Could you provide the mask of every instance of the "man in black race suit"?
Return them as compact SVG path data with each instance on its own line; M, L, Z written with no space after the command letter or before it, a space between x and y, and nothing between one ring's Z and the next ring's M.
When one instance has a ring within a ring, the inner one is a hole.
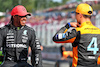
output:
M40 44L38 40L36 38L35 31L31 28L25 25L26 24L27 16L28 15L30 16L31 14L27 12L26 8L25 7L21 5L18 5L14 7L11 12L11 20L8 25L6 25L0 29L0 47L3 47L3 52L5 59L4 57L4 61L3 63L0 67L42 67L41 53ZM31 48L31 52L32 50L31 54L32 54L31 56L32 66L27 63L28 47L30 46Z

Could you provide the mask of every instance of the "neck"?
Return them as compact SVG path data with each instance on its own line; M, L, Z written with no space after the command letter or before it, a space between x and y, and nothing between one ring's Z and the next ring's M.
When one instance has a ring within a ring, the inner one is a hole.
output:
M80 23L82 24L83 23L87 21L92 21L88 18L83 18Z
M13 22L13 25L16 27L21 27L21 25L16 22Z

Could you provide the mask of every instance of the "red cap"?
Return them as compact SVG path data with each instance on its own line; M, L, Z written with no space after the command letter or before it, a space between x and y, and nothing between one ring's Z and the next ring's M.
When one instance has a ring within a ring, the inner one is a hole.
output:
M23 16L28 15L30 16L31 14L27 12L26 8L24 6L20 5L16 6L12 9L11 14L12 16L15 15Z

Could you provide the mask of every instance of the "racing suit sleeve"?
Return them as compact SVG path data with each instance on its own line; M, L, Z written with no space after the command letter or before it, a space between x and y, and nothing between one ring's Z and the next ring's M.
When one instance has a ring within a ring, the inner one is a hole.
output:
M36 39L35 32L32 34L31 45L30 44L31 48L32 51L31 54L32 52L31 57L32 62L31 62L34 67L42 67L42 61L41 52L40 43L38 39Z
M1 27L0 29L0 50L2 48L3 44L3 35L2 32L3 34Z
M71 25L67 24L63 27L54 35L53 40L55 43L73 43L75 41L77 34L77 32L75 28L70 26Z

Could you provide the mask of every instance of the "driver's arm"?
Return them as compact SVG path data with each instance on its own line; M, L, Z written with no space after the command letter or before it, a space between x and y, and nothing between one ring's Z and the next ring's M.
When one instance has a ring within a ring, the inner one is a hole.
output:
M31 56L32 64L34 67L42 67L42 61L41 52L40 43L38 39L36 39L35 32L33 32L33 33L30 46L31 46L31 52L32 50L31 54L32 52Z

